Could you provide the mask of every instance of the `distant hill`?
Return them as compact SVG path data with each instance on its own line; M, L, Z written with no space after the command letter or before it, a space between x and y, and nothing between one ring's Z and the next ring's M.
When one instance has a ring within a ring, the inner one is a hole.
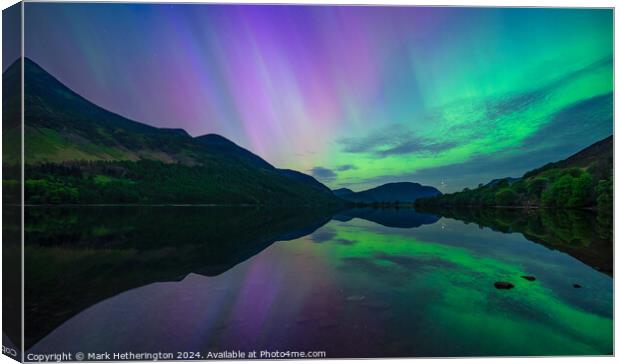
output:
M338 196L339 197L343 197L345 196L354 194L355 192L347 188L339 188L341 189L337 189L333 190L334 195Z
M342 203L329 189L312 177L296 171L279 170L258 156L220 135L210 134L194 138L182 129L157 128L128 119L97 106L68 88L31 60L24 59L25 98L25 126L26 202L35 204L60 203L151 203L242 204L309 204ZM20 139L19 108L19 92L4 92L2 104L8 107L4 114L6 121L3 125L3 141L9 143ZM17 61L3 73L3 86L5 90L19 90L19 65ZM5 162L17 157L5 155Z
M493 187L499 184L506 183L509 185L510 185L515 182L520 180L522 178L504 177L506 178L496 179L495 179L486 184L486 186Z
M423 208L429 206L501 206L563 208L596 208L600 211L611 213L613 202L613 136L610 136L579 151L566 159L552 163L525 173L522 178L508 178L498 179L475 189L466 189L460 192L429 198L421 199L416 202L416 208Z
M433 187L420 185L419 183L405 182L398 182L396 183L389 183L370 189L358 192L354 192L347 189L341 189L334 191L335 195L350 202L367 204L380 203L413 203L419 198L429 197L441 195L440 191Z
M588 168L592 166L596 166L596 168L610 170L613 168L613 135L612 135L591 145L584 149L563 160L553 163L549 163L542 167L525 173L524 178L527 178L542 174L546 171L553 169L580 168Z

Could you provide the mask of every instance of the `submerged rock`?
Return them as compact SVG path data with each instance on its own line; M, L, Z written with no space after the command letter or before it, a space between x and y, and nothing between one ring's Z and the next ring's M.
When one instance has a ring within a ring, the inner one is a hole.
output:
M521 278L523 278L529 281L534 281L537 279L533 276L525 275L526 276L521 276Z
M574 283L573 286L575 288L582 288L582 286L576 283Z
M500 289L510 289L514 288L514 285L512 283L508 282L499 281L494 283L495 288Z

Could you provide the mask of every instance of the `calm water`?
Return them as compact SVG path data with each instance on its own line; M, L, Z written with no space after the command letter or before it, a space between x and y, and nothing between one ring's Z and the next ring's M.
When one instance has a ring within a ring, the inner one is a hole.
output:
M63 352L154 352L244 350L326 351L329 357L609 354L613 353L611 225L593 215L554 216L533 212L486 211L482 217L449 212L432 215L409 210L297 211L268 211L257 209L179 207L133 208L28 209L27 213L26 280L26 345L30 353ZM510 281L516 286L510 290L496 290L495 281ZM529 282L520 276L533 274L537 281Z

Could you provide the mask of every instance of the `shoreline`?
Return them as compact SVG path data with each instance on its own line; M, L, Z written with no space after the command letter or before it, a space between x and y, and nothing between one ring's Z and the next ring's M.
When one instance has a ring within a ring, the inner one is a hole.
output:
M532 206L493 206L471 205L434 205L430 206L421 206L420 209L444 209L465 208L488 209L498 209L521 210L546 210L569 211L588 211L597 212L600 210L596 207L582 207L578 208L556 207Z
M584 211L599 212L600 210L596 207L568 208L561 207L525 206L492 206L470 205L449 205L415 206L414 204L400 205L395 205L385 204L381 205L367 204L356 204L352 205L347 205L347 209L356 209L367 208L380 210L381 209L412 209L421 212L425 212L425 210L469 208L482 209L529 210L570 211ZM294 205L278 204L274 205L270 204L210 204L206 203L194 204L168 203L148 204L121 204L110 203L108 204L3 204L3 206L12 207L95 207L262 207L267 207L271 208L280 207L307 207L312 208L335 207L334 205Z

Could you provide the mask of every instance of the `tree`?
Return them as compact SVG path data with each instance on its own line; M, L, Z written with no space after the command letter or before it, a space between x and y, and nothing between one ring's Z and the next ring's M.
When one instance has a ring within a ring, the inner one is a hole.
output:
M496 193L495 198L497 204L501 206L509 206L516 205L518 202L519 197L517 193L513 190L510 188L505 188Z
M568 173L563 175L559 178L548 188L543 192L542 197L542 201L543 205L551 207L566 207L568 203L572 196L572 188L573 178L570 173Z
M572 184L572 193L571 197L568 202L568 207L588 207L594 205L594 186L593 181L591 176L588 172L584 172L577 178L573 179Z
M527 191L528 195L535 197L536 199L540 199L542 193L549 183L549 180L546 178L534 178L527 183Z
M489 191L482 194L481 201L482 205L487 206L492 206L496 204L495 194L490 191Z
M613 183L609 180L600 180L597 185L595 191L597 197L596 201L598 209L603 212L607 212L611 213L613 209Z
M523 194L527 192L527 186L525 181L524 180L520 180L518 181L513 183L511 186L512 189L519 194Z

